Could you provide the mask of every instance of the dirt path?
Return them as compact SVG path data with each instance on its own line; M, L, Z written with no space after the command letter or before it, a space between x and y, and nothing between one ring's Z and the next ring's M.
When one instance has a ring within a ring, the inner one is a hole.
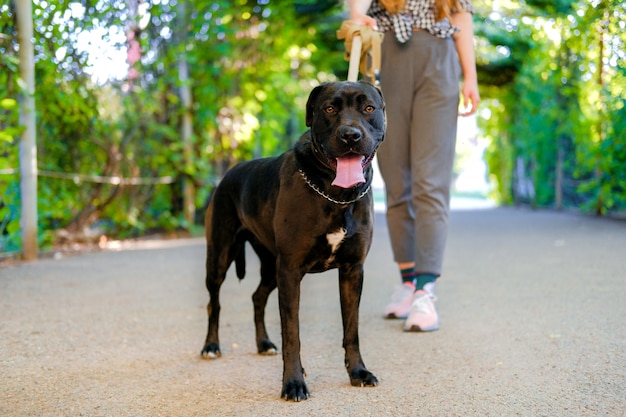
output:
M221 336L223 357L212 362L198 358L205 334L207 296L203 284L204 241L196 239L152 242L134 250L101 252L0 268L0 416L515 416L626 416L626 222L547 212L501 209L453 212L444 276L437 285L442 329L429 334L403 334L401 321L382 320L381 313L397 280L382 215L378 219L375 241L368 260L361 312L361 347L366 364L381 380L377 388L352 388L342 365L341 328L336 271L304 277L301 311L302 356L312 397L303 403L288 403L279 399L282 365L280 356L256 356L250 297L258 281L256 258L248 256L248 278L238 283L233 273L224 285ZM280 330L275 293L268 307L268 331L280 347Z

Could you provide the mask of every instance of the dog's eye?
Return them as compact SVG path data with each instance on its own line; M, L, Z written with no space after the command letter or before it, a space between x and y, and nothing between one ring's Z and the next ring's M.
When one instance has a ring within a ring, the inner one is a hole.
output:
M335 108L333 106L329 106L325 108L324 107L324 112L327 114L331 114L335 113Z
M367 113L373 113L375 111L375 107L370 105L369 105L365 107L364 110Z

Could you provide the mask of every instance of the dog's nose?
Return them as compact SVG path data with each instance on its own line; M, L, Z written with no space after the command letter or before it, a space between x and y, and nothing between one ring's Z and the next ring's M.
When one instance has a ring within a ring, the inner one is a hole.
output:
M358 128L352 127L342 127L339 132L340 139L346 143L349 144L355 143L361 140L362 136L361 132Z

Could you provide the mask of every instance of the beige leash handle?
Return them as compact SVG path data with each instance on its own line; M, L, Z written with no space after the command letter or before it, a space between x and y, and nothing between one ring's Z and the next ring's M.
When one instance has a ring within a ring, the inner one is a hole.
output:
M348 76L347 80L355 82L358 78L360 61L361 55L362 43L361 36L357 35L352 39L352 44L351 48L349 64Z

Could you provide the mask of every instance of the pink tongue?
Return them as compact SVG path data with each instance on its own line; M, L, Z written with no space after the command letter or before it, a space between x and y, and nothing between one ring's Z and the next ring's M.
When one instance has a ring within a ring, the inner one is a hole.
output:
M336 176L332 184L344 188L349 188L359 183L365 182L365 179L363 175L363 171L362 162L364 157L360 155L355 155L349 157L337 158L337 163Z

